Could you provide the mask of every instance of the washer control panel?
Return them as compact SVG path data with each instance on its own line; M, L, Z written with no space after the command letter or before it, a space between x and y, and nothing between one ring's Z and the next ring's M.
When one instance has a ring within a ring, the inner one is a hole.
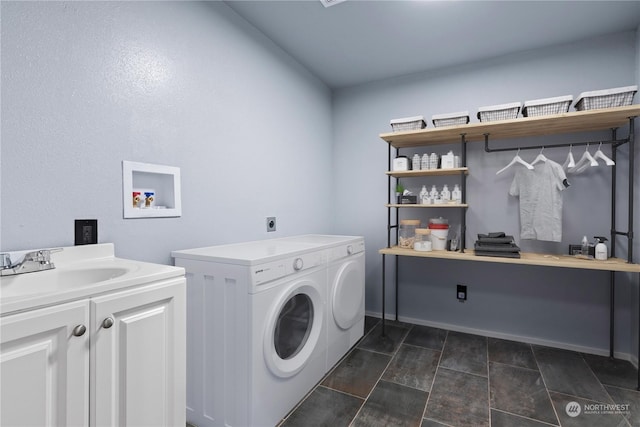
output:
M365 251L364 240L359 240L361 241L357 241L345 244L332 248L328 252L328 260L329 262L354 255Z
M324 261L324 257L322 251L317 251L311 253L303 254L253 266L251 269L251 281L253 285L263 285L269 282L315 267L322 265Z

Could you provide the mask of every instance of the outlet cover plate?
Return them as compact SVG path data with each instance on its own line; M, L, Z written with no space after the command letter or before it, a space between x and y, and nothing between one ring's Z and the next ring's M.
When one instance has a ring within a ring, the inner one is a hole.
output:
M75 245L98 244L97 227L97 219L76 219L75 222Z
M276 231L276 217L268 217L267 216L266 221L267 232L272 232Z

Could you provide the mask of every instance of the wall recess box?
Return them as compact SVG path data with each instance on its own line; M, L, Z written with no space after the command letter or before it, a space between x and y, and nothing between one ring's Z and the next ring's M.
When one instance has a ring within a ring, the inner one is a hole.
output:
M181 217L181 197L180 168L176 167L127 161L122 161L123 179L123 218L173 217Z

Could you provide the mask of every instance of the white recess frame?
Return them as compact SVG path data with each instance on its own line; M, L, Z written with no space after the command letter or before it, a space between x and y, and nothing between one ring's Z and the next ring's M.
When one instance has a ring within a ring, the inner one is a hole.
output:
M180 168L169 166L135 162L122 160L123 184L123 218L175 217L181 217L181 193ZM152 189L155 193L154 208L134 208L132 193L135 191Z

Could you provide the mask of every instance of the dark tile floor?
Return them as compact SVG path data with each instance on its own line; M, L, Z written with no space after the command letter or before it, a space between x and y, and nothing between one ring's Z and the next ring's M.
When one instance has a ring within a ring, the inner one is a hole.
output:
M364 337L300 403L281 423L279 427L342 426L390 427L395 426L440 427L445 426L495 427L592 426L640 427L640 392L636 391L637 371L629 362L557 349L397 322L386 322L386 336L382 338L380 320L367 316Z

